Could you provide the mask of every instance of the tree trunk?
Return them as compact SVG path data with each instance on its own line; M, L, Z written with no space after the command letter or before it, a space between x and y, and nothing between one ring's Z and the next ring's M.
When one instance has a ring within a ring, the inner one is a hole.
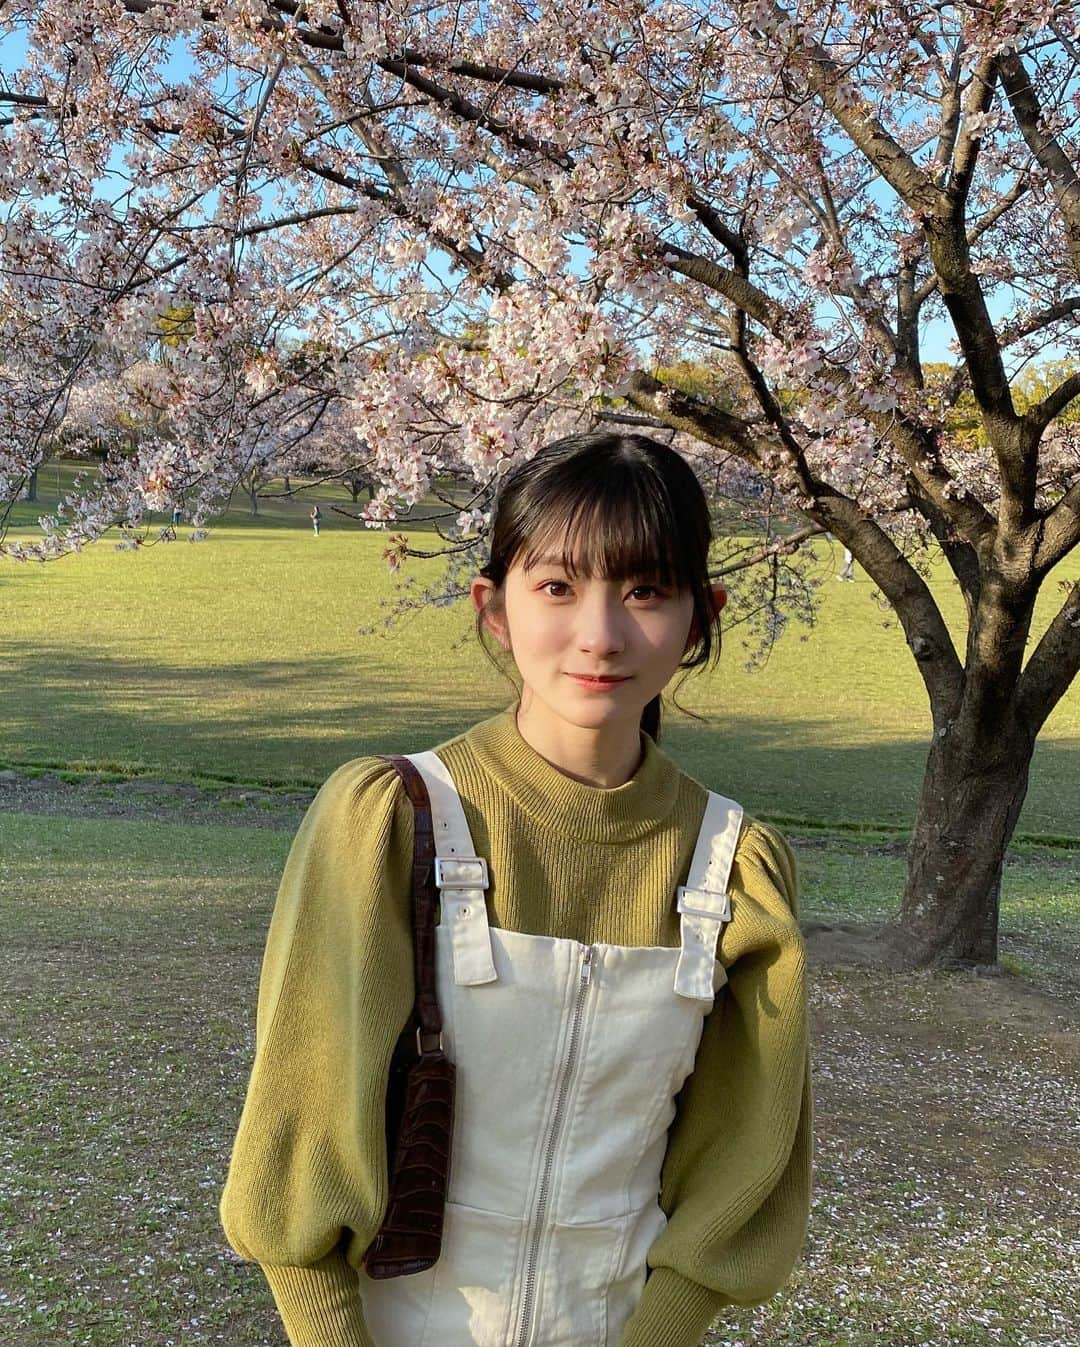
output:
M994 724L994 716L984 716L976 723L962 714L943 724L933 736L908 854L908 873L899 918L886 929L887 942L902 965L972 966L996 964L998 944L998 912L1003 860L1026 794L1035 738L1009 712Z

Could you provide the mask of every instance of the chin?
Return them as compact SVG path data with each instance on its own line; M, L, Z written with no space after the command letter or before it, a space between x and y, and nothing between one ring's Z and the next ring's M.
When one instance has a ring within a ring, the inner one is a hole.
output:
M580 701L574 703L563 697L552 707L562 719L583 729L591 729L616 723L631 722L635 725L639 723L643 708L616 707L610 704L604 705L601 698L597 697L594 705L589 705L587 698L592 694L584 694Z

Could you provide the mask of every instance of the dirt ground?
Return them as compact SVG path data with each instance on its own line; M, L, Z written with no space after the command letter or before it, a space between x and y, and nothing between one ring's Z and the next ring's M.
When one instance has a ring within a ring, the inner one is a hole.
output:
M1080 1203L1075 1164L1080 1128L1080 975L1052 994L1006 971L883 973L869 923L821 921L809 913L803 923L810 960L815 1114L815 1196L808 1241L790 1287L764 1307L726 1312L707 1340L716 1347L1070 1347L1080 1340L1075 1271L1080 1262ZM0 770L0 812L166 821L295 831L315 792L280 793L237 786L207 788L147 780L112 782L90 775L75 784L49 772L32 778ZM239 1336L236 1302L215 1291L183 1332L184 1343L277 1342L274 1314L219 1253L218 1280L236 1279L251 1318ZM790 839L797 845L829 846L827 839ZM90 1347L113 1341L104 1327Z

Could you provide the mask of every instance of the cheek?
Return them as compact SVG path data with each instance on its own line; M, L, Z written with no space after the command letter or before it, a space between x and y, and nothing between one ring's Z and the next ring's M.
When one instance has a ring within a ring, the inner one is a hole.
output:
M646 622L654 640L663 645L684 643L692 624L693 610L692 601L688 600L685 604L666 606L647 615Z
M668 661L680 659L684 654L691 627L692 609L688 609L685 614L669 613L657 622L649 634L649 643L653 648L658 660Z
M512 602L507 603L509 633L515 653L527 658L531 654L539 656L550 650L558 649L566 640L566 625L551 605L534 601L530 594L511 595Z
M564 617L561 621L559 614L549 606L536 605L529 609L522 611L518 626L518 640L524 644L525 648L540 654L561 649L568 640L568 627Z

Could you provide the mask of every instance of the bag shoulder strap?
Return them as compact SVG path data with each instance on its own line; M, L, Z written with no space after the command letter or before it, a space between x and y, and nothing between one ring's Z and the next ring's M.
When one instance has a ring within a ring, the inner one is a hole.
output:
M436 995L435 976L435 920L438 897L434 881L434 860L436 851L430 799L422 774L406 756L378 755L399 773L414 810L414 836L412 882L412 910L415 990L414 1015L419 1022L418 1041L421 1054L438 1044L425 1045L424 1040L432 1037L441 1042L442 1019Z

